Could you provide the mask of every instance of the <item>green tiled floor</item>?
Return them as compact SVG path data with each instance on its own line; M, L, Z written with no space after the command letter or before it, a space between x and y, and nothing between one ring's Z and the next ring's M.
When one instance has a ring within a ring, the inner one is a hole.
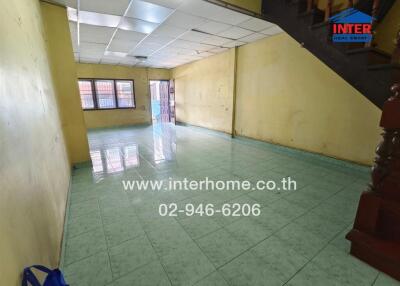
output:
M89 131L89 139L93 168L81 166L73 173L63 253L62 266L67 280L72 286L195 285L211 286L236 285L376 285L376 286L400 284L348 254L349 244L344 237L353 221L360 193L369 181L368 168L261 142L244 139L231 139L222 134L192 127L160 125L153 127L147 126ZM144 191L124 192L121 180L160 179L176 178L203 179L207 176L211 179L228 180L270 180L290 176L297 181L298 191L200 191L178 190L166 192ZM218 207L225 203L259 203L262 207L260 217L225 217L220 214L209 217L194 216L162 217L158 215L158 204L175 202L180 206L190 203L212 203Z

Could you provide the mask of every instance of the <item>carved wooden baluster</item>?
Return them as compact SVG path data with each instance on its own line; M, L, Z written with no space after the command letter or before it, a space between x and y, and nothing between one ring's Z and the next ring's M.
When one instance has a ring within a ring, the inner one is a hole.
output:
M348 8L352 8L354 5L354 1L352 0L348 0Z
M312 11L314 4L314 0L307 0L307 13L310 13Z
M354 7L354 5L359 1L355 0L348 0L348 8L350 8Z
M392 56L391 63L395 64L395 63L399 64L400 62L400 29L397 33L396 37L395 48Z
M371 47L373 43L374 36L376 25L379 8L380 0L374 0L373 3L371 14L372 18L371 27L372 25L372 40L364 45L367 47Z
M324 19L326 22L329 21L330 16L331 18L332 12L333 0L328 0L325 11L325 15Z

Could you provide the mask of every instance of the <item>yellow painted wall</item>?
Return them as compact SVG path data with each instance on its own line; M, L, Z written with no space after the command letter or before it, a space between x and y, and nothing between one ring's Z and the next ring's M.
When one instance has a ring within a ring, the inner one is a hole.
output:
M237 48L236 103L235 130L236 134L356 162L364 164L372 164L375 148L380 138L379 120L381 112L361 94L288 35L284 33ZM232 81L234 53L232 49L222 54L174 69L173 74L176 84L177 117L179 121L221 131L230 132L232 117L233 86Z
M233 70L235 57L234 48L226 52L208 58L173 69L172 75L175 81L176 99L176 111L177 121L221 131L231 133L232 121L232 111L233 101L232 96L233 90L234 74Z
M285 33L278 35L239 48L237 67L237 113L235 130L237 134L279 144L366 164L371 164L375 149L380 137L379 121L381 112L361 94L335 73Z
M391 9L379 25L377 26L375 40L379 48L391 54L395 47L395 42L396 36L400 28L400 1L396 1L393 5Z
M0 52L0 209L0 285L19 286L22 267L36 263L54 267L58 265L67 193L70 175L70 168L59 116L56 94L49 66L49 58L46 51L45 34L39 2L30 0L0 0L0 35L1 39Z
M136 109L112 110L102 110L84 111L84 117L87 128L95 128L128 125L151 123L151 115L149 89L149 79L170 79L170 71L165 69L134 68L130 67L109 65L87 64L76 64L77 68L77 78L98 78L121 79L130 79L134 80L135 91Z
M62 127L66 141L69 157L72 164L90 160L88 143L86 130L76 77L76 66L74 58L66 10L65 8L45 3L41 4L46 35L49 58L53 77L53 81L59 105Z
M224 0L224 2L238 6L257 13L261 13L262 0Z

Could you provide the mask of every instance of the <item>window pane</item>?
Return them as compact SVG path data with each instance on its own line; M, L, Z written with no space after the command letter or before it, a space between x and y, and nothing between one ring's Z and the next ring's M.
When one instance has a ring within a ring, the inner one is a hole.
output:
M118 102L118 106L124 108L130 107L134 107L134 101L133 86L133 82L131 81L116 81L117 94Z
M96 80L95 82L96 92L97 96L98 108L116 108L115 97L114 88L114 84L113 80Z
M77 83L79 83L79 88L81 100L82 108L85 109L92 109L94 108L93 93L92 86L92 82L90 81L85 81L81 80Z

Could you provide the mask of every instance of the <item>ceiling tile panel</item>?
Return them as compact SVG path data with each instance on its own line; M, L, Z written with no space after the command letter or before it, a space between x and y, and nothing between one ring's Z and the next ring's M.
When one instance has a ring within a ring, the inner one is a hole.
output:
M238 26L243 28L257 32L267 29L273 26L275 26L276 25L272 23L258 18L252 18L248 20L239 24Z
M231 39L238 39L249 35L253 33L254 32L238 27L232 27L227 30L222 32L218 34L219 36Z
M119 40L114 38L110 44L108 48L109 51L120 52L128 53L130 51L140 42L131 41L127 41Z
M84 42L100 43L107 44L108 44L115 30L115 28L97 26L84 24L80 24L80 40Z
M147 2L137 0L133 0L131 6L127 12L126 16L139 19L150 22L157 23L162 23L173 11L172 9L161 6Z
M127 53L122 52L106 51L105 52L103 58L105 57L108 58L112 59L116 59L120 58L119 59L127 56Z
M179 39L170 44L171 47L183 48L187 49L191 49L199 51L206 51L215 48L215 46L211 45L204 44L193 42L192 42Z
M118 64L121 60L122 59L116 59L102 58L100 62L100 64L114 64L114 65Z
M173 26L165 24L162 24L154 31L152 35L164 36L173 37L178 37L180 36L188 30L183 28L180 28Z
M205 23L208 21L207 19L187 14L184 13L179 11L176 11L162 24L166 24L186 29L192 29L196 28Z
M79 19L80 23L92 25L102 26L111 27L117 27L121 19L121 17L112 15L102 14L91 12L81 11L79 14Z
M226 43L232 41L229 39L212 35L211 35L207 37L207 38L202 41L202 43L217 46L221 46Z
M227 24L213 21L210 21L206 23L197 28L197 30L212 34L217 34L224 31L228 29L233 26Z
M106 47L106 45L104 44L92 43L81 42L80 45L80 56L83 57L99 57L101 58L104 54Z
M214 49L213 49L208 52L215 53L220 53L224 52L228 50L228 48L219 47Z
M177 9L186 13L202 17L212 20L232 25L236 25L250 19L250 16L233 11L205 1L193 0L185 0L183 4Z
M118 29L115 35L114 39L115 39L127 42L138 42L142 40L146 35L146 34L138 32L133 31L129 31L120 29Z
M240 41L246 42L248 43L256 41L263 38L268 37L268 35L257 33L253 33L255 34L252 34L248 36L241 38Z
M213 53L207 52L202 52L197 55L202 58L208 57L214 55Z
M175 40L175 38L166 36L156 35L150 35L144 40L148 43L158 44L161 45L165 45Z
M127 17L123 17L118 27L119 29L134 31L146 34L150 34L151 33L157 28L158 24L137 19Z
M155 44L149 43L141 43L140 45L135 48L131 53L130 51L130 55L135 56L148 56L150 55L162 47L162 45Z
M209 34L193 31L188 31L188 32L181 36L180 39L181 39L194 42L198 42L200 43L204 41L211 36Z
M111 0L113 1L107 0L80 0L80 10L83 11L87 11L105 14L108 14L122 16L125 12L127 9L130 2L130 0Z
M76 10L77 6L77 0L49 0L52 2L59 4L63 6L75 8Z
M169 8L174 9L178 8L181 3L186 0L146 0L144 1L159 5L165 7Z
M246 42L238 41L230 41L232 42L228 42L224 44L223 43L223 47L230 48L237 47L235 46L240 46L246 44Z

